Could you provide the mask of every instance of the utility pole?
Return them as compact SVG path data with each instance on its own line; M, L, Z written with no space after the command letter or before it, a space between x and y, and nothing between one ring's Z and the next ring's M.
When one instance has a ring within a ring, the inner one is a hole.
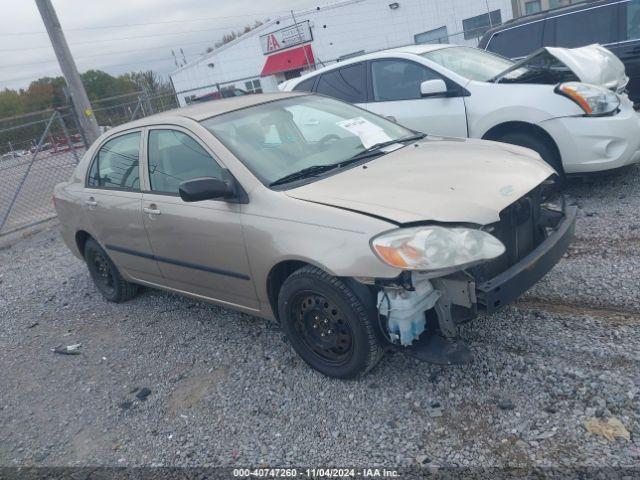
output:
M61 69L65 79L71 99L73 105L77 113L81 130L84 137L89 145L99 137L100 131L90 103L66 40L56 13L50 0L35 0L43 20Z

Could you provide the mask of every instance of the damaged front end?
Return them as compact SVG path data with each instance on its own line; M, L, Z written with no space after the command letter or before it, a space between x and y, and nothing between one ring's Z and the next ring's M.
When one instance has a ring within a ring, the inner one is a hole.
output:
M425 361L444 364L468 363L472 359L470 351L458 338L457 326L474 318L479 310L491 314L516 299L532 286L554 266L565 253L573 237L576 214L576 207L567 207L564 200L559 208L543 204L540 186L500 211L500 221L477 229L500 241L504 248L500 254L484 260L473 260L459 268L442 269L433 271L414 269L406 270L394 280L375 281L378 291L378 311L383 329L391 343L400 347L407 353ZM411 250L413 244L402 245L403 255L410 257L419 253ZM465 237L464 248L479 250L472 242L478 240Z

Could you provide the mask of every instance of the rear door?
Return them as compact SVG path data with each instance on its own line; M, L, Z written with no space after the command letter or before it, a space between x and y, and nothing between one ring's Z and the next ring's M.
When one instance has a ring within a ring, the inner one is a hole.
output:
M421 98L420 86L423 81L442 78L451 90L457 88L451 81L423 65L407 59L391 58L370 61L371 99L366 106L368 110L383 116L390 117L399 123L415 130L429 134L459 137L467 137L466 111L463 96Z
M140 158L142 134L140 130L126 131L111 138L100 147L92 160L83 195L84 207L93 234L119 268L133 278L154 283L161 281L161 274L153 257L150 244L143 223L141 211L142 194L140 187Z
M190 203L182 201L178 192L178 185L183 181L201 177L223 178L223 168L206 146L189 131L179 127L167 126L148 129L146 146L148 190L144 192L142 201L144 224L149 235L153 251L167 286L174 289L199 295L225 303L254 310L258 308L257 296L250 277L250 271L240 219L240 204L219 200L209 200Z

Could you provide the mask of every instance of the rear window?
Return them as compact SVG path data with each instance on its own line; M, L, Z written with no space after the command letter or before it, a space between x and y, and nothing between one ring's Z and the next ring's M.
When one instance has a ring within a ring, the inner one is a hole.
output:
M94 188L107 188L129 190L140 190L139 172L140 132L135 132L118 136L108 141L103 145L95 156L87 180L87 186Z
M364 63L359 63L330 71L321 75L316 88L317 93L337 98L344 101L352 103L366 102L366 72Z
M632 0L628 2L624 8L623 13L626 17L625 21L626 25L625 38L620 40L631 40L640 39L640 0Z
M314 83L315 83L317 77L313 77L305 80L297 84L293 89L295 91L304 91L308 92L312 91Z
M487 46L488 50L510 58L517 58L524 57L542 47L542 41L544 29L544 21L535 22L518 26L505 30L497 32L492 36Z

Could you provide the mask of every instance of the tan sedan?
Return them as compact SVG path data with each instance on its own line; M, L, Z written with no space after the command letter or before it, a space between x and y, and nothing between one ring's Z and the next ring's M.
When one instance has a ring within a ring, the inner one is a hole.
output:
M477 140L425 136L346 103L313 94L268 94L239 97L201 104L156 115L109 130L89 148L70 180L55 187L54 199L66 245L85 261L97 288L110 301L121 302L132 298L139 284L180 293L279 322L297 353L323 374L347 379L372 369L387 348L398 348L421 359L441 363L469 362L470 351L457 340L456 326L482 310L492 313L521 294L553 267L566 249L574 231L575 209L554 210L542 205L545 183L555 172L532 151L520 147Z

